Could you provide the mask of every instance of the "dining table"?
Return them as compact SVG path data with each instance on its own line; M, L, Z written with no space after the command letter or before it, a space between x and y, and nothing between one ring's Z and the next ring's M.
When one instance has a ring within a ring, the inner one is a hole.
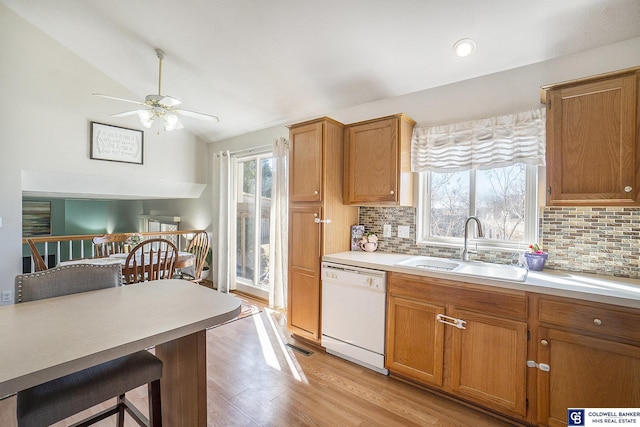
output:
M112 254L107 257L89 258L83 258L59 262L57 266L64 266L76 264L86 264L101 265L115 263L120 263L124 266L129 253L117 253L116 254ZM195 276L195 256L192 252L179 251L177 258L174 264L174 268L182 270L185 273L191 276Z
M232 319L240 314L241 299L185 280L167 279L92 291L0 307L0 339L2 346L0 353L0 399L34 386L134 352L155 347L155 355L163 361L163 373L161 381L162 413L163 424L167 426L202 427L207 426L207 410L206 329Z

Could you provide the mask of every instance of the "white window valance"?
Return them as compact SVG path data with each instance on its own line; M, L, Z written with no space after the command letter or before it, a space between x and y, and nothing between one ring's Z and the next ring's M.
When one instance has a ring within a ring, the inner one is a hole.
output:
M414 128L411 147L411 167L414 172L432 171L437 172L449 172L465 170L504 167L518 163L545 165L545 108L485 119L431 127Z

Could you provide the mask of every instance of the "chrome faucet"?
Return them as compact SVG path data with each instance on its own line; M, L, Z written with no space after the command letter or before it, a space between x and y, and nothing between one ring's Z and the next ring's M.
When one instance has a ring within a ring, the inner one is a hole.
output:
M478 237L480 238L484 237L481 224L479 219L475 216L471 216L466 219L464 226L464 246L461 257L462 261L469 261L469 255L470 251L467 249L468 237L468 225L471 220L473 220L476 222L477 226ZM478 253L476 251L470 253Z

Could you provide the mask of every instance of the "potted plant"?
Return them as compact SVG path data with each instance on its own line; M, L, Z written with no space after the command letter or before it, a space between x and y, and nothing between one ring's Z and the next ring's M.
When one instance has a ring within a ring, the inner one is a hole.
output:
M528 269L534 271L543 271L544 266L546 262L548 255L546 252L542 251L541 247L537 243L529 244L529 250L524 255Z

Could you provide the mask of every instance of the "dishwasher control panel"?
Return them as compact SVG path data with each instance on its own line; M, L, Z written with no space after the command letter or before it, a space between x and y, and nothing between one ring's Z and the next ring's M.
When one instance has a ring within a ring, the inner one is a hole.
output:
M383 271L362 268L332 263L324 262L322 265L322 280L352 286L363 287L382 292L386 292L386 277L387 273Z

